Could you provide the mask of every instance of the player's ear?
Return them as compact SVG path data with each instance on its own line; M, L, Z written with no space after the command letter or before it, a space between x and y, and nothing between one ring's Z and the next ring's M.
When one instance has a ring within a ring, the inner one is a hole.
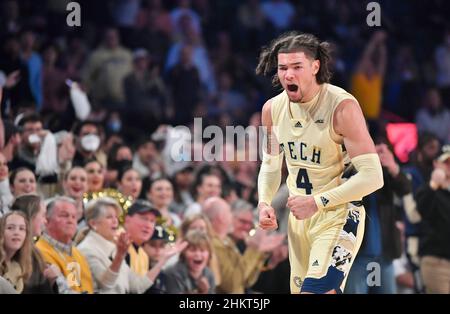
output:
M312 65L312 71L313 75L317 75L319 71L320 67L320 60L316 59L317 60L313 60Z

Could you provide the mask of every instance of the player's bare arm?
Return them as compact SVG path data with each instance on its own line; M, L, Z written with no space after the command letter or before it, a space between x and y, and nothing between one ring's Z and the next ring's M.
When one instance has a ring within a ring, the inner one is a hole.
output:
M335 132L343 137L343 141L350 158L353 158L363 154L376 153L375 145L370 135L361 109L359 105L355 100L348 99L341 102L336 109L334 116L333 123Z

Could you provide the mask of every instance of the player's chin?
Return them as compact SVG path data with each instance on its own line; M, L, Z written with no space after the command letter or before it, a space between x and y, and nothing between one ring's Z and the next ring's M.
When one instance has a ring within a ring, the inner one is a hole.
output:
M293 102L300 102L301 96L299 92L299 91L294 92L292 91L287 90L287 94L290 101Z

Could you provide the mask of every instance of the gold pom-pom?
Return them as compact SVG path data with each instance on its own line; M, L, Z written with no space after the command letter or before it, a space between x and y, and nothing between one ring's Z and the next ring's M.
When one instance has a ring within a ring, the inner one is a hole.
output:
M158 217L156 221L156 225L159 225L163 227L168 234L168 239L169 243L174 243L176 240L178 236L179 231L178 230L174 225L168 225L167 220L167 219L162 217Z
M84 193L83 198L83 202L85 206L89 201L99 198L104 197L108 197L116 200L122 209L122 213L118 220L122 226L124 223L125 217L128 211L128 208L133 204L133 198L130 196L126 196L117 190L112 188L108 188L97 192Z

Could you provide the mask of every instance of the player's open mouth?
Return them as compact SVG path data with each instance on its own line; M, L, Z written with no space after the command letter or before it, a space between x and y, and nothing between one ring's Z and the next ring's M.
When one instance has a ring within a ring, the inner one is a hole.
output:
M290 92L296 92L298 89L298 85L293 84L289 84L288 83L287 88Z

